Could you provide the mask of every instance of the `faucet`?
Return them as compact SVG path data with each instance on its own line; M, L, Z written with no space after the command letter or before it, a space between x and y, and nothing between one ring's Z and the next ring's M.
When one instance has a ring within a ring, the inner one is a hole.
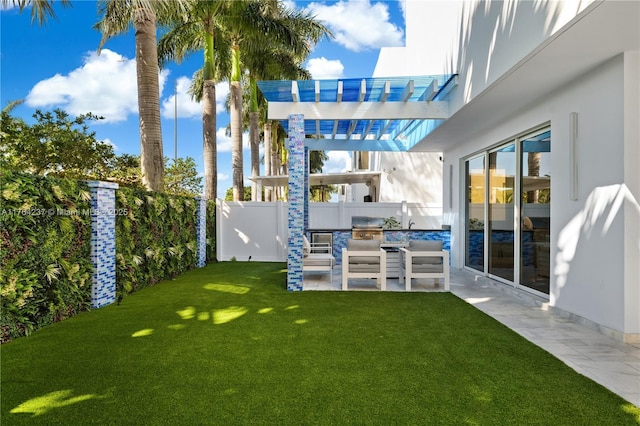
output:
M411 219L410 220L409 218L408 229L412 229L410 228L416 223Z

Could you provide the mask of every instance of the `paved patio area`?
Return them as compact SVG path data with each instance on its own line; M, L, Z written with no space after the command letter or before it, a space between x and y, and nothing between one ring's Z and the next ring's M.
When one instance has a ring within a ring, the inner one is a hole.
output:
M597 382L634 404L640 407L640 345L624 344L572 319L552 313L545 301L527 293L513 290L507 286L484 277L478 277L469 271L451 270L451 292L507 326L527 339L560 359L575 370ZM340 267L336 267L333 272L333 281L329 283L329 273L305 273L304 290L315 290L320 291L341 290L341 274ZM349 289L379 291L372 280L350 280ZM412 286L413 291L442 291L442 285L438 287L428 280L422 280ZM400 285L397 279L388 279L387 284L387 291L404 291L404 285Z

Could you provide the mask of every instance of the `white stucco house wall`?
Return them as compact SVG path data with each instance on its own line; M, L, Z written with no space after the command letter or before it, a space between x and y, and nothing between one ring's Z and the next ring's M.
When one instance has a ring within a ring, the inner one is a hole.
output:
M439 194L443 202L444 223L451 225L452 266L469 269L547 300L549 307L626 342L640 342L640 1L428 1L406 0L406 47L382 48L374 77L457 73L457 86L448 95L450 117L412 148L412 152L430 152L442 165L442 186ZM537 243L536 253L548 257L546 288L522 284L528 271L525 259L529 242L521 237L528 229L523 217L538 207L547 234L543 243ZM535 205L515 196L521 188L544 175L527 175L526 144L542 141L550 148L540 153L548 184L546 205ZM515 259L506 274L492 264L497 246L491 239L503 226L512 234ZM484 245L477 263L470 262L470 218L483 222ZM501 179L503 187L515 194L510 204L494 205L498 192L495 183ZM379 170L393 170L394 153L381 153L373 159ZM472 197L469 188L477 183L484 187ZM386 177L400 179L398 168ZM500 223L496 218L497 212L504 214ZM498 166L506 158L510 166Z

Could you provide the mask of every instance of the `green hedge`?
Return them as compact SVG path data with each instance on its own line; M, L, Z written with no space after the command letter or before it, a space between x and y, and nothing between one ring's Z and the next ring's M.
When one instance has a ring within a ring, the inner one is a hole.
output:
M207 207L206 230L207 239L206 237L207 242L206 259L207 263L216 261L216 239L215 241L216 232L215 209L216 205L214 200L207 200Z
M1 305L0 324L3 342L30 333L40 327L65 318L90 307L92 266L90 260L91 217L88 213L90 206L90 191L86 184L69 180L48 178L13 172L0 173L1 204L0 209L0 287Z
M197 256L196 227L196 215L197 203L195 198L171 196L165 194L148 192L143 190L127 188L119 188L116 193L116 205L117 211L127 210L129 214L116 216L116 252L117 264L116 275L118 299L121 300L124 295L165 279L174 277L196 266Z
M27 334L43 326L90 308L91 301L92 267L90 258L91 218L90 190L85 183L12 172L0 173L1 206L0 249L1 343ZM118 303L128 293L178 275L195 267L197 262L196 217L197 202L194 198L175 196L122 187L116 191L116 211L127 213L116 215L116 278ZM207 205L207 261L215 261L215 203L211 200Z

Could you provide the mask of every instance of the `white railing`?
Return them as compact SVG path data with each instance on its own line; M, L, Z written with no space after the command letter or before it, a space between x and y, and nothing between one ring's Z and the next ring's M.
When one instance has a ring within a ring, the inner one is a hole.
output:
M216 205L216 240L217 260L228 261L234 258L239 261L253 260L258 261L286 261L287 255L288 225L288 202L231 202L218 199ZM351 216L394 217L401 223L401 228L422 229L442 229L442 206L438 204L410 203L405 202L397 203L339 202L341 203L309 203L309 229L326 230L351 229Z

